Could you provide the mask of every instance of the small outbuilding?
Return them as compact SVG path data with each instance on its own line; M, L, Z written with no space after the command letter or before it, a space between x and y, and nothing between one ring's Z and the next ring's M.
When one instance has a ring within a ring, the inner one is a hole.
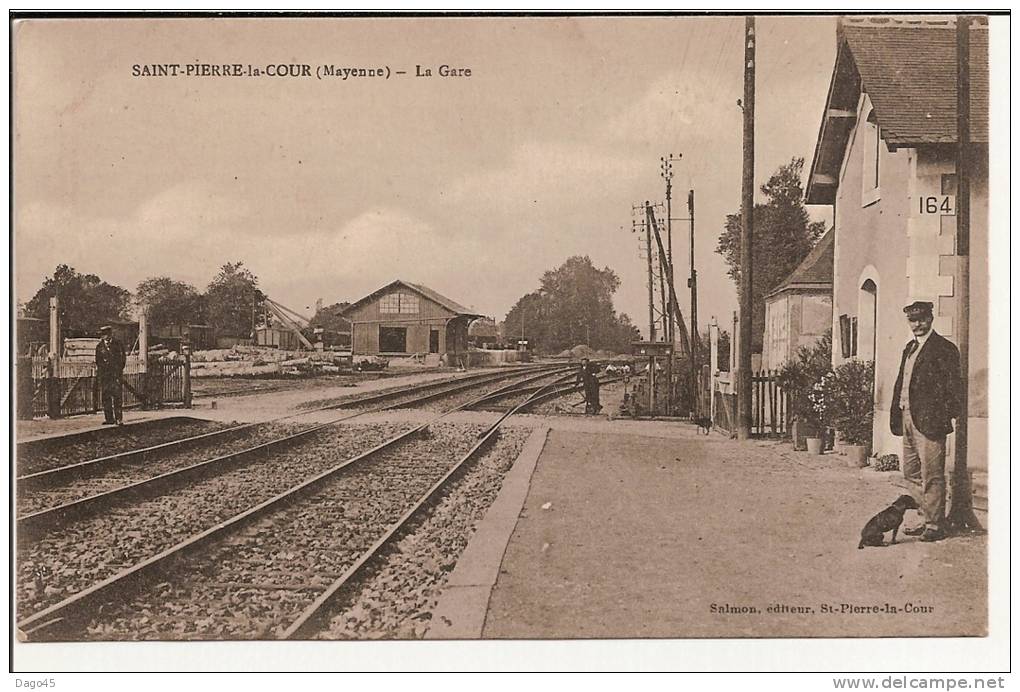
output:
M766 309L762 361L762 368L769 370L776 369L795 358L799 349L813 345L832 325L832 309L834 229L830 229L789 276L765 297Z
M470 323L483 316L425 286L400 280L395 280L367 296L347 306L336 314L351 322L353 355L402 356L432 354L445 355L451 363L468 352L468 335Z

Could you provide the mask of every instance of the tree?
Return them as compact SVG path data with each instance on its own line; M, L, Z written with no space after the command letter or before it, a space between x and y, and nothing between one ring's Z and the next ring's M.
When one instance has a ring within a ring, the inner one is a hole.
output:
M52 276L45 279L42 286L25 307L27 316L45 319L49 319L49 298L56 295L60 302L61 323L64 329L88 332L94 332L106 323L126 320L129 316L130 292L118 286L109 284L93 274L81 274L68 265L62 264L57 266Z
M200 322L202 318L202 297L194 287L186 283L163 276L149 278L139 283L136 290L136 296L139 301L147 306L149 318L153 325L183 325Z
M548 342L549 333L547 328L546 315L548 308L546 299L538 290L521 297L507 315L503 324L503 337L506 342L512 344L519 339L524 338L530 341L532 347L540 347L544 350L550 351L552 347Z
M765 306L764 297L788 276L807 255L825 230L825 222L811 222L803 203L803 189L801 181L804 158L793 158L790 163L780 167L760 189L767 201L754 204L754 234L752 252L754 267L752 282L752 352L761 352L764 332ZM741 214L728 214L715 251L724 257L729 269L728 273L740 291L741 261Z
M349 332L351 329L351 323L347 320L338 316L338 313L351 304L348 300L321 307L309 321L309 327L341 332Z
M504 322L504 332L506 340L516 340L522 334L545 352L555 352L584 343L593 349L628 350L630 342L636 339L637 330L626 315L617 316L612 303L612 296L620 285L619 278L611 268L596 269L589 257L573 256L559 267L544 273L538 290L522 296L508 314Z
M258 287L258 278L240 262L223 264L219 273L208 286L205 296L206 310L206 320L221 334L237 337L252 337L252 328L253 314L262 314L264 310L265 296Z

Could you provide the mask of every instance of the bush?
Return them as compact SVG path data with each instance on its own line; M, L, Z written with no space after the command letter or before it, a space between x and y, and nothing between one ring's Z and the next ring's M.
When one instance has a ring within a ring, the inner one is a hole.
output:
M838 430L843 441L855 445L866 445L870 443L872 436L874 409L873 387L874 383L874 364L870 361L849 360L825 375L815 386L810 396L815 409L824 424Z
M796 359L783 365L778 372L778 384L788 393L790 414L793 419L811 424L816 427L821 427L822 421L810 397L814 385L821 380L823 376L831 370L831 331L827 331L813 346L799 348Z
M899 470L899 460L897 454L887 454L879 457L874 461L873 465L876 471L884 472L891 471L895 471Z

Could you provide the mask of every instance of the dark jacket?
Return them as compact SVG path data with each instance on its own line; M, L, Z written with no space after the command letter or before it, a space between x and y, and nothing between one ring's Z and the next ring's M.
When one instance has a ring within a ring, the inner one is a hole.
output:
M598 366L593 363L589 363L586 367L582 365L579 367L575 377L575 385L582 385L586 392L593 388L597 388L599 383L597 375L598 370Z
M102 339L97 346L95 356L98 377L103 380L113 380L121 377L126 361L125 353L122 345L115 339L111 339L108 346Z
M933 331L916 357L908 393L911 413L914 424L921 433L930 438L942 437L953 431L951 419L958 416L960 407L960 355L957 346ZM893 434L899 436L903 434L902 417L903 411L899 404L906 361L910 345L909 341L903 350L898 376L894 386L890 414L890 427Z

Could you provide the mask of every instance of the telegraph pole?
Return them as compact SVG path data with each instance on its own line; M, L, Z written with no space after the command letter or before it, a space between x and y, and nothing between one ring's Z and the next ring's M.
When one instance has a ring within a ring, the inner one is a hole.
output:
M957 41L957 201L956 205L957 225L956 251L957 259L956 282L954 286L956 305L954 329L960 354L960 410L956 421L953 474L951 479L952 499L948 520L949 529L960 531L982 529L973 512L967 457L968 453L969 335L970 194L970 29L971 17L959 14L956 19Z
M692 418L696 417L698 410L697 387L698 381L697 347L699 338L697 322L697 273L695 267L695 194L693 188L688 195L688 206L690 222L690 277L688 282L691 298L691 336L690 371L692 392L691 405L691 414Z
M647 251L648 279L649 313L649 341L654 342L656 338L656 331L654 309L654 291L653 276L651 234L650 223L646 220L645 224ZM645 201L645 207L649 205L649 201Z
M739 439L745 440L751 437L751 369L753 256L752 249L753 236L754 182L754 109L755 87L755 17L745 16L744 59L743 139L742 209L740 292L740 332L738 362L738 412L737 431Z
M681 159L683 154L675 155L671 153L665 157L660 157L660 174L666 183L666 218L667 246L666 251L669 275L669 285L674 285L675 277L673 273L672 238L672 223L671 200L672 180L673 176L672 163ZM675 326L673 322L673 316L676 312L670 298L667 342L675 345Z

